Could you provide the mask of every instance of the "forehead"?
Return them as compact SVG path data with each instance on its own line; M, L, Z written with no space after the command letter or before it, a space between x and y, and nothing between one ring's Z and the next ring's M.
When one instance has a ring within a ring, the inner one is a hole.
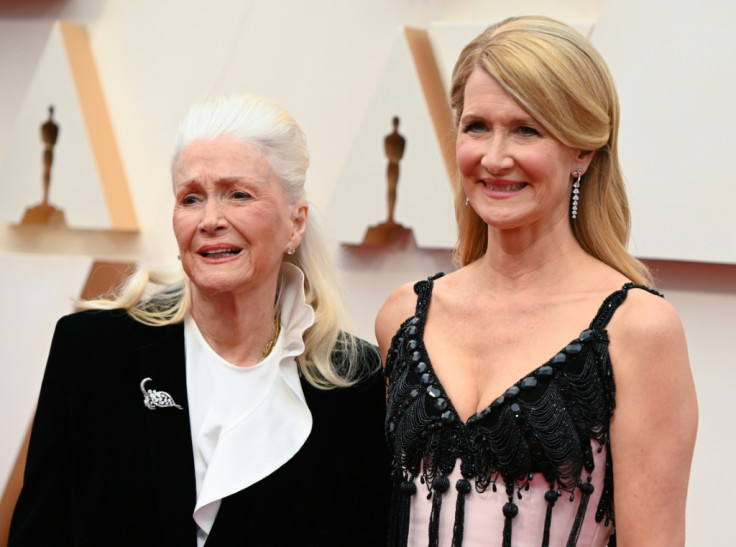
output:
M213 140L207 139L200 139L193 141L182 150L174 165L173 172L173 179L175 184L185 184L196 181L202 182L212 179L248 179L258 181L269 181L273 175L268 159L258 147L233 138L221 137Z
M502 87L495 78L482 68L478 67L472 71L466 82L464 93L464 102L463 113L471 113L475 110L484 110L490 108L494 110L502 109L505 112L512 113L517 116L524 116L531 117L527 111L519 104L517 100Z

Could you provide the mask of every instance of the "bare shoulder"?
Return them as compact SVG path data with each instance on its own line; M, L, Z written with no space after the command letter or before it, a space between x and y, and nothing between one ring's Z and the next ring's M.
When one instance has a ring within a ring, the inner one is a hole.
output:
M684 339L684 333L681 320L677 311L665 298L647 291L638 289L629 289L625 303L615 313L609 330L615 335L626 341L626 346L635 349L638 345L653 346L670 343L676 340Z
M375 324L375 328L376 338L380 347L382 356L385 360L386 354L392 338L400 326L402 322L411 316L414 312L416 305L416 295L413 288L416 282L410 282L402 285L390 294L379 310L376 317Z
M637 383L644 378L661 381L662 376L680 372L681 377L691 377L690 367L684 330L678 311L663 297L643 290L633 289L628 292L626 300L614 315L608 328L611 342L610 351L617 387L624 387L623 383L629 381Z
M646 433L643 437L654 434L646 426L657 422L661 433L668 430L665 424L670 424L677 433L677 437L689 444L693 441L697 424L697 402L685 335L681 320L675 308L662 297L640 290L630 290L627 299L615 315L609 327L611 361L616 385L617 411L619 426L624 422L629 425L626 435L632 435L635 430ZM649 420L642 423L641 416L649 416Z

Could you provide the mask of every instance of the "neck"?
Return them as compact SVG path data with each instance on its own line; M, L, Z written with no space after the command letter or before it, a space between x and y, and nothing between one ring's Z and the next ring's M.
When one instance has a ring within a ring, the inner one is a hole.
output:
M568 226L559 225L555 227L547 226L545 230L498 230L489 228L487 252L477 261L475 267L485 280L491 279L496 288L502 291L516 292L520 290L552 289L567 284L584 270L586 265L596 261L581 248Z
M251 366L260 362L273 347L280 329L279 312L275 306L276 288L261 294L250 294L237 297L227 296L208 297L193 289L191 314L204 338L213 350L224 359L235 366Z

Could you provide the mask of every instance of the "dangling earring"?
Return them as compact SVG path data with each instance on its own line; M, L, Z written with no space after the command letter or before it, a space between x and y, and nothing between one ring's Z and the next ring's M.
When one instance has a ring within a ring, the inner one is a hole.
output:
M571 217L574 221L577 217L578 209L578 205L580 190L580 184L583 172L582 168L578 168L572 173L576 178L573 183L572 198L571 213Z
M295 248L291 246L288 246L286 252L287 255L293 255L295 252Z

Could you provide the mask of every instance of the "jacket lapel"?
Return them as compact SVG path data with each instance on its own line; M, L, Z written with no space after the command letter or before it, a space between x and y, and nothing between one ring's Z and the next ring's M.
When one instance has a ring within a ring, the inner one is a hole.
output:
M196 526L192 516L195 503L196 492L187 391L183 323L174 325L155 328L160 337L140 347L141 379L150 378L145 387L148 391L154 390L165 399L151 399L147 414L147 444L156 484L149 494L157 498L159 520L166 546L196 546ZM165 396L160 392L166 392L181 409L166 405Z

